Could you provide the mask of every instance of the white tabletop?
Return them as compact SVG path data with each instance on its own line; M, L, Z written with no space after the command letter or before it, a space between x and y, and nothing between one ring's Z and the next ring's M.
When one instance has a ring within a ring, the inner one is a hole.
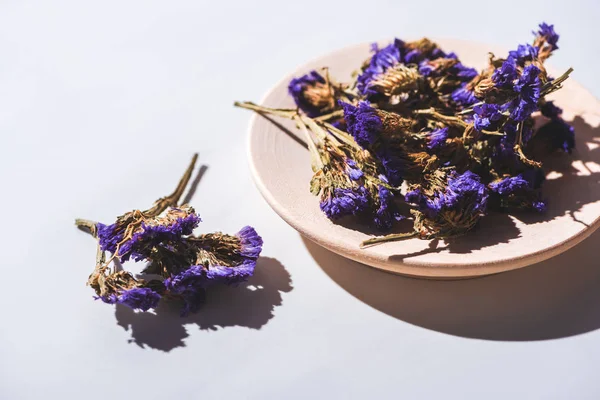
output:
M473 280L448 282L416 280L389 275L346 260L305 241L269 208L253 185L247 165L245 144L249 113L232 107L233 100L258 100L275 82L304 61L345 45L390 37L450 36L515 46L527 40L539 21L554 23L561 37L552 65L576 68L573 77L599 96L599 6L593 1L548 2L423 2L345 1L335 5L320 1L287 2L279 1L68 1L5 1L0 4L0 172L3 184L2 273L0 327L0 399L139 399L236 398L553 399L600 399L600 265L597 252L600 233L555 259L514 272ZM254 225L266 242L257 271L249 286L210 292L207 306L198 315L182 320L175 313L141 314L94 301L86 280L94 265L95 242L72 225L76 216L108 222L123 211L147 206L172 190L193 152L200 152L200 163L208 166L191 203L203 216L202 230L234 232L246 224Z

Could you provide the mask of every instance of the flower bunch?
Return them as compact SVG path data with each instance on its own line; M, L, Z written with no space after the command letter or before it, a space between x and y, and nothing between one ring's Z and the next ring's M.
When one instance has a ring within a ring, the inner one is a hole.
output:
M233 236L219 232L194 236L193 232L202 220L191 206L178 203L188 183L197 159L196 155L173 193L159 200L148 210L134 210L121 215L110 225L84 220L75 220L78 226L89 230L98 242L98 248L95 269L87 281L97 294L96 298L110 304L118 303L143 311L156 308L161 299L183 300L182 315L197 311L204 299L205 289L209 286L217 284L237 284L248 279L253 273L264 242L252 227L246 226ZM117 267L128 260L148 262L141 278ZM112 254L107 260L106 252Z
M522 210L542 212L548 207L540 194L545 175L541 161L546 154L556 151L571 152L575 144L573 128L561 118L562 110L545 97L560 88L573 69L556 78L548 75L544 63L557 48L558 37L552 25L541 23L530 44L520 45L503 59L490 54L486 68L480 71L463 64L455 53L447 52L426 38L411 42L396 39L386 47L372 46L372 54L362 65L351 83L337 83L330 78L328 70L314 71L292 80L288 89L298 109L274 109L247 102L235 105L261 113L293 119L305 133L312 154L314 176L311 182L311 192L321 198L321 210L332 220L351 216L386 231L392 228L396 219L411 218L414 231L369 239L363 244L372 244L414 236L426 239L451 237L469 232L488 212ZM534 118L542 118L546 124L535 130Z

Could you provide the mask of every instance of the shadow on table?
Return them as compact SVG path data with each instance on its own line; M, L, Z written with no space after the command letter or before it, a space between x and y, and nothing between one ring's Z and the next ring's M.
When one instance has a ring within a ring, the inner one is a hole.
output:
M344 258L304 239L307 249L326 274L349 293L371 307L398 319L420 327L457 336L490 340L517 341L530 341L560 338L581 334L600 328L600 264L598 256L599 231L574 248L554 258L522 269L485 277L451 281L440 281L410 278L383 272Z
M195 325L202 330L216 330L220 328L239 326L254 329L261 329L273 316L274 309L282 304L282 293L291 291L293 289L290 275L279 261L272 258L260 257L254 275L248 282L237 287L216 287L208 289L206 302L199 312L186 317L180 317L180 305L175 303L162 302L154 313L135 312L124 305L117 305L115 313L118 325L131 332L130 342L142 347L149 347L167 352L175 348L185 346L184 340L189 336L188 329Z

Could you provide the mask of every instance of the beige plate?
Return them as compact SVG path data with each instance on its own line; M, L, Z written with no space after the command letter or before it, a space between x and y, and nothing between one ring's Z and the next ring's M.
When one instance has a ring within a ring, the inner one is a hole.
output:
M562 89L552 96L565 111L562 117L573 122L576 131L577 149L571 156L562 153L546 164L546 169L552 169L543 190L549 202L549 211L545 216L493 214L483 219L477 229L465 236L449 241L430 241L413 239L360 249L358 245L372 233L358 227L332 223L320 210L318 199L309 193L309 184L312 174L308 152L299 141L289 134L300 135L289 121L277 119L276 123L258 115L253 116L250 124L248 145L251 169L258 188L272 208L288 223L309 239L340 255L371 266L396 273L433 278L457 278L491 274L526 266L554 256L572 247L590 235L600 225L600 166L598 162L600 158L600 102L570 78ZM287 93L287 84L291 78L323 66L329 67L332 76L341 81L349 80L351 73L369 54L369 44L363 44L337 51L309 63L284 79L268 93L261 104L273 107L294 107L293 103ZM488 50L502 56L505 51L487 45L453 40L436 40L444 50L456 52L465 64L481 68L486 64ZM557 77L557 71L550 70Z

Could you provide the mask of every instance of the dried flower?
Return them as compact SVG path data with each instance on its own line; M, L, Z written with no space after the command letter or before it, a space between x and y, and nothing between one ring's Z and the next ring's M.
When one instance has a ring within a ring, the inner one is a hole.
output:
M329 81L327 77L322 75L318 72L313 70L307 74L298 78L293 78L288 87L289 92L298 107L310 117L314 117L326 114L334 111L336 104L336 89Z
M158 200L153 207L145 211L135 210L118 217L115 223L108 225L77 219L76 224L89 230L98 240L98 251L95 270L88 279L88 283L95 291L98 299L110 304L119 303L137 310L146 311L157 306L161 299L183 299L182 315L198 310L205 297L204 289L210 284L235 284L248 279L253 273L262 248L263 241L252 227L246 226L235 235L216 233L193 236L193 232L201 220L191 206L177 204L189 180L197 158L196 154L173 194ZM159 276L149 281L134 277L131 273L111 267L111 262L117 258L124 263L131 258L137 261L145 260L151 262L143 272ZM114 253L107 262L106 251Z
M529 209L544 213L546 209L546 203L540 199L540 194L536 189L533 182L528 181L522 173L516 176L510 176L491 182L488 186L492 195L492 199L502 208L510 208Z
M499 106L495 104L481 104L473 108L474 114L474 127L479 131L490 128L495 122L500 120L502 117Z
M497 68L494 72L492 76L492 81L499 87L511 87L513 82L518 78L518 73L517 69L516 60L514 57L509 57L502 63L501 67Z
M538 38L539 38L536 42L541 39L551 46L552 50L558 49L557 43L559 39L559 35L555 33L554 29L554 25L549 25L544 22L539 25L539 29L537 33ZM536 32L533 33L536 34Z
M377 93L369 89L369 84L374 78L374 77L383 73L389 68L401 62L405 53L404 44L401 40L395 39L393 43L380 50L375 43L372 47L375 54L372 56L367 65L357 79L357 90L363 95L372 95Z
M446 53L428 38L406 43L397 39L383 48L373 45L374 54L362 66L356 80L345 85L353 95L333 94L337 101L336 114L312 119L299 114L296 110L273 109L249 103L235 103L239 106L259 112L293 119L305 132L311 155L314 174L311 184L311 192L320 197L321 209L332 221L347 216L388 231L398 219L413 218L413 231L372 238L362 244L369 245L416 236L422 238L447 237L463 234L473 228L487 212L518 209L542 211L547 207L540 191L544 176L540 157L545 152L560 150L570 152L574 145L574 129L561 118L562 110L544 97L561 88L573 69L554 79L549 78L543 63L556 48L558 37L552 25L541 23L533 43L521 44L503 59L490 54L487 68L479 72L462 63L455 53ZM533 113L539 110L550 122L535 130Z

